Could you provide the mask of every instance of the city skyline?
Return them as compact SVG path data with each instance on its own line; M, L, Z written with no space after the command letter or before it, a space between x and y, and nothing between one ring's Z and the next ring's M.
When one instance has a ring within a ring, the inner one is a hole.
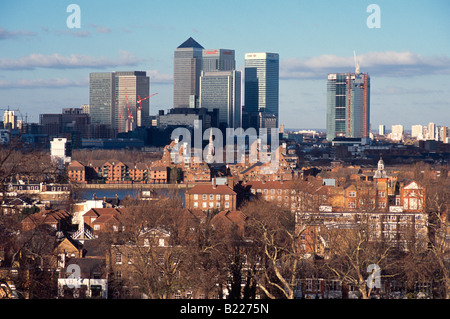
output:
M89 102L89 73L137 70L146 71L150 79L151 93L160 93L150 100L150 114L156 114L161 109L167 110L173 107L173 49L191 36L206 48L227 48L235 51L236 70L243 71L245 52L277 52L280 56L280 123L287 128L326 128L326 74L350 72L354 69L353 51L355 50L361 71L371 74L371 119L372 131L383 123L387 128L398 123L409 129L412 125L433 122L439 125L450 126L450 94L447 88L450 77L450 23L446 17L450 4L445 1L396 1L326 2L310 3L305 1L277 4L267 1L258 1L258 9L253 10L250 4L232 1L228 4L233 11L228 15L217 15L214 4L198 6L180 1L125 4L118 2L75 2L81 9L81 27L72 29L67 26L67 19L72 13L66 11L69 2L56 3L49 1L20 1L0 5L0 108L18 109L31 122L38 122L39 113L60 112L63 107L78 107ZM381 28L370 28L366 22L371 13L366 10L372 2L380 7Z

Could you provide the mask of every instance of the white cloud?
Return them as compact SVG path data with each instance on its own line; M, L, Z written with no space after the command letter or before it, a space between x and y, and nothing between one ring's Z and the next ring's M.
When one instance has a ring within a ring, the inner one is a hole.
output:
M150 83L165 84L169 84L173 82L173 75L171 74L162 74L157 70L146 70L147 74L150 78Z
M437 74L450 74L450 58L446 56L436 57L425 57L419 54L407 51L403 52L387 51L383 52L371 52L358 55L357 59L361 72L367 72L372 75L378 76L397 77ZM328 73L354 71L354 59L353 55L345 57L333 55L323 55L302 60L295 58L287 59L280 62L280 77L286 79L324 79Z
M143 61L142 59L135 57L133 53L122 50L118 52L118 57L112 59L103 56L97 57L77 54L73 54L66 56L56 53L50 55L38 54L31 54L27 56L16 59L4 58L0 58L0 69L5 70L30 70L38 68L66 69L85 68L90 68L101 69L122 66L133 66Z
M10 39L17 38L21 36L34 36L38 34L36 32L21 30L10 31L0 27L0 40L6 39Z
M56 88L79 87L89 87L89 82L88 78L80 81L74 81L70 79L64 78L53 78L51 79L22 79L15 81L4 81L0 80L0 89L6 89L25 88L29 89L38 88Z

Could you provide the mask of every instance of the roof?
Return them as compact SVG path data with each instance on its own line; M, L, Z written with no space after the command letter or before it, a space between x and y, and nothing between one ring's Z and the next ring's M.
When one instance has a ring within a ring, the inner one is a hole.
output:
M202 46L191 37L188 38L188 39L179 46L177 47L180 48L196 48L205 49Z
M44 223L56 223L60 220L71 217L71 216L67 211L61 210L46 210L28 216L21 222L25 223L30 222L39 224Z
M229 186L225 185L218 185L214 186L210 184L204 184L206 185L198 184L191 189L187 191L186 190L186 194L225 194L236 195L236 191L235 193Z

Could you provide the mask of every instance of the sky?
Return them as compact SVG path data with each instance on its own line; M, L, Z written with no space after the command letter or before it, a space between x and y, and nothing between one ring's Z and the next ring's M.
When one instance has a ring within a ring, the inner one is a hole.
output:
M450 1L446 0L368 0L313 1L307 0L254 1L158 0L145 1L63 0L18 0L14 1L0 1L0 109L20 110L18 115L29 122L39 122L39 113L61 113L63 107L78 107L89 102L89 73L133 70L146 71L150 78L150 93L159 93L150 99L150 114L172 108L173 92L173 54L175 49L191 36L206 49L222 48L235 50L237 70L243 70L245 52L267 52L280 53L280 123L287 128L324 129L326 125L326 84L328 72L354 72L354 51L361 71L369 73L371 80L371 123L373 131L382 123L389 129L392 125L401 124L408 130L415 124L426 125L430 122L450 127ZM67 10L72 3L80 8L79 28L72 26L75 11Z

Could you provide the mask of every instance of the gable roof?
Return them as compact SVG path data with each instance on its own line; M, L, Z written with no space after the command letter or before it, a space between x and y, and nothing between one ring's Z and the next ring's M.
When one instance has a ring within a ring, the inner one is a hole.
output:
M39 212L26 217L22 222L23 223L29 223L42 224L44 223L49 224L56 223L60 220L67 218L71 216L67 211L61 210L45 210L40 212Z
M214 186L210 184L204 184L206 185L198 184L197 185L187 191L186 190L186 194L223 194L236 195L236 191L235 193L229 186L225 185L218 185Z

